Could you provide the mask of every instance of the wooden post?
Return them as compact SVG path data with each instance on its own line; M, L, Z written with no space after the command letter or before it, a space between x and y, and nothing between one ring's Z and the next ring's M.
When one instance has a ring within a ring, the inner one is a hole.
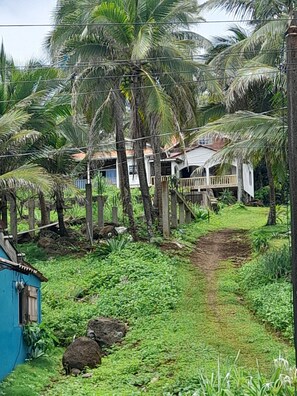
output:
M187 224L191 223L191 212L188 210L186 210L186 222Z
M29 230L31 230L35 228L35 203L34 199L29 199L28 202L28 220ZM28 234L34 239L35 233L36 232L32 231Z
M92 206L92 185L91 183L87 183L86 186L86 230L88 239L92 245L93 242L93 225Z
M170 235L170 231L169 212L169 197L168 184L168 180L165 180L161 182L162 190L162 216L163 234L164 238L168 238Z
M176 193L173 189L171 192L171 227L175 229L177 228L177 198Z
M112 223L116 225L118 225L118 208L117 206L113 206L112 209Z
M47 225L51 223L51 215L50 217L51 209L50 204L49 202L46 206L46 207L47 216L46 221L48 223L43 225Z
M104 227L104 196L102 195L98 195L97 199L98 211L98 225L100 228Z
M17 213L16 200L14 196L12 195L9 196L10 208L10 230L11 234L13 237L15 242L17 243Z
M291 219L291 238L292 260L292 274L293 296L294 337L295 355L295 363L297 368L297 158L296 154L297 146L297 114L296 110L297 104L297 96L296 92L297 86L297 12L294 10L294 17L288 30L286 39L287 45L287 66L286 70L287 74L287 86L288 108L288 158L290 174Z
M179 225L181 225L185 223L185 209L184 204L185 203L181 202L179 204Z

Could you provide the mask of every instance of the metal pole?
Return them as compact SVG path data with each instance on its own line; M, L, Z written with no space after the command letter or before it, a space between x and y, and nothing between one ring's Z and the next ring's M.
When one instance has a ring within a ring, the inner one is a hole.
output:
M295 359L295 363L297 368L297 97L296 93L297 89L297 11L294 12L294 17L288 30L286 38L287 48L287 85L288 107L288 154L289 160L290 182L291 214L291 233L292 255L292 272L293 294L294 333Z

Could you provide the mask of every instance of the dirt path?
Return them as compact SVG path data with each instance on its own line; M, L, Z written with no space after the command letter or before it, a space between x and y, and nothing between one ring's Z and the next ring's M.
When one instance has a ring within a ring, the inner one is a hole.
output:
M220 264L222 261L231 260L234 266L238 266L247 261L251 253L251 249L247 239L243 231L233 230L226 229L221 231L210 233L198 240L195 250L191 257L191 260L195 266L202 270L205 275L207 283L206 293L207 297L207 301L210 311L217 315L219 312L217 305L217 293L218 291L216 271L223 269Z
M245 232L238 230L223 230L216 232L210 233L198 240L196 247L191 256L191 261L199 270L204 279L204 298L205 304L203 308L206 314L205 333L209 332L215 335L213 344L219 353L235 356L240 351L239 362L245 366L255 366L255 361L258 359L262 368L271 367L271 361L269 357L270 343L277 341L275 337L263 328L243 304L240 298L236 293L236 268L245 263L252 252ZM287 347L279 340L280 350Z

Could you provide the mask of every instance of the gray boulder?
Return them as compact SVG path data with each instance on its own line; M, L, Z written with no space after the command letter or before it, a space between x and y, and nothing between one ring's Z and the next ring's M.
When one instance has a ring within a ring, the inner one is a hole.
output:
M72 342L68 347L65 352L62 359L62 363L67 375L78 371L76 370L82 371L87 367L94 368L101 363L101 351L98 343L91 339L87 337L79 337Z
M89 321L87 331L87 336L91 338L97 342L101 347L109 347L116 343L120 342L125 336L127 332L127 328L126 324L116 319L103 317L99 317Z

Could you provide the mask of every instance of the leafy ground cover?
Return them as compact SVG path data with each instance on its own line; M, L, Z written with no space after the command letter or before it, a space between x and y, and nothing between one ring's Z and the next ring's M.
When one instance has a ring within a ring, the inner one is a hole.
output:
M235 205L206 220L195 223L175 232L174 238L184 245L183 249L161 253L157 247L140 243L128 245L120 254L113 254L103 260L90 255L82 258L67 257L42 262L43 254L31 245L27 251L39 255L35 263L50 279L44 287L44 322L57 334L61 344L67 343L74 333L78 335L84 331L87 320L94 315L105 314L120 317L128 321L130 329L124 343L113 348L112 353L103 359L102 365L94 371L92 378L66 377L60 372L61 367L58 363L62 350L56 349L51 357L20 366L0 387L3 395L57 395L99 396L148 394L152 395L247 395L248 382L252 375L258 388L279 378L280 372L272 379L273 361L280 353L292 362L292 348L278 339L253 317L238 297L238 269L231 260L220 261L214 275L213 284L216 288L217 304L225 323L217 321L206 300L208 284L204 271L194 267L189 258L197 239L208 232L223 229L244 229L253 232L265 223L267 212L264 208L245 208ZM257 359L264 376L257 375ZM242 392L235 390L238 382L242 382ZM218 371L218 359L222 381L216 378ZM232 363L236 360L243 369L234 367ZM239 350L244 346L245 350L237 358ZM30 383L30 394L25 386ZM220 383L225 385L219 391ZM230 393L222 393L229 388Z
M286 244L277 249L275 248L256 258L242 268L239 273L239 278L241 289L250 307L262 321L269 324L275 329L281 332L287 338L293 340L292 292L291 275L291 263L289 246Z

